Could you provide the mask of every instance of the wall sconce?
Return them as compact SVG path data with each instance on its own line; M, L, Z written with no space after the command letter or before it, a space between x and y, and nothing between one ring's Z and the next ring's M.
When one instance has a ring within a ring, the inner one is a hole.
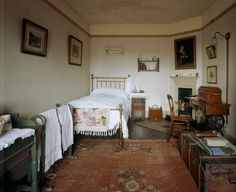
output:
M225 35L220 32L215 32L213 37L212 40L212 45L207 47L206 49L207 53L209 59L212 59L209 56L209 54L214 54L210 52L214 49L213 48L216 48L217 44L217 36L220 36L221 38L225 38L226 42L226 104L228 104L228 88L229 74L228 76L229 72L229 44L230 34L228 31ZM228 121L228 119L226 115L226 124ZM215 56L216 58L216 54L215 49L214 50Z
M122 47L108 47L104 49L106 50L105 51L106 55L115 56L113 55L117 56L121 56L125 54L125 49Z
M219 36L226 39L228 41L230 38L230 34L228 31L224 36L223 34L219 32L215 32L211 42L211 45L207 47L206 48L206 52L209 59L217 58L216 57L216 52L217 40L217 36Z

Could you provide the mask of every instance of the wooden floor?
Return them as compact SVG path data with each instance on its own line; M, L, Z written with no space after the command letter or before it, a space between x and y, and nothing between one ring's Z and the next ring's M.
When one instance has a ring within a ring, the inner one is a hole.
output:
M128 122L129 134L129 139L139 140L152 139L156 139L160 140L161 139L167 139L167 135L151 129L141 127L135 124L135 123L136 122L131 119L130 118ZM91 139L104 139L104 137L95 136L86 136L78 135L79 139L84 139L82 138ZM110 139L115 139L119 138L119 134L118 134L114 136L108 136L105 138ZM162 120L164 121L158 121L160 122L160 126L164 123L166 123L164 119Z

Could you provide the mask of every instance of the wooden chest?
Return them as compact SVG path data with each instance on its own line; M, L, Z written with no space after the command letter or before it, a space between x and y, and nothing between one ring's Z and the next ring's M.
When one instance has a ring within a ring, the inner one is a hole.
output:
M181 147L182 145L181 155L192 176L198 187L200 192L236 192L236 156L210 156L194 142L188 134L181 136Z
M188 169L189 169L190 163L190 154L193 144L194 146L198 145L189 137L188 138L188 134L181 134L181 150L180 150L182 158L184 161Z
M202 160L202 158L209 157L209 155L197 145L193 145L190 147L189 158L189 170L199 189L199 191L204 191L203 188L204 185L201 184L204 183L203 171L200 168L200 163Z
M200 184L200 188L205 192L235 192L236 190L236 156L231 156L225 157L227 156L221 156L223 157L202 159L201 164L201 170L203 174L203 178L201 183Z
M150 121L154 120L159 121L157 120L162 120L163 119L162 108L163 107L149 107L149 117L148 115L149 120L152 120Z
M198 98L199 100L209 104L220 104L222 101L221 94L222 92L220 88L219 87L205 86L200 86L198 90Z

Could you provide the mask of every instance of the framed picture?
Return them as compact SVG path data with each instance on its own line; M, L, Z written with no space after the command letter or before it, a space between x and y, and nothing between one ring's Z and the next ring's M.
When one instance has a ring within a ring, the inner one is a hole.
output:
M25 53L28 53L37 55L42 56L46 56L47 48L48 31L47 29L24 18L23 20L22 31L22 36L21 51Z
M80 40L76 38L71 35L69 37L69 64L81 66L82 64L82 50L83 44L81 40L80 42Z
M195 69L196 67L196 47L195 36L190 36L192 37L181 38L183 39L178 39L174 40L175 59L175 68L176 70L181 69Z
M207 47L206 48L206 52L209 59L217 58L216 57L215 46L209 46Z
M217 66L208 66L207 69L207 83L214 84L218 83L217 82Z

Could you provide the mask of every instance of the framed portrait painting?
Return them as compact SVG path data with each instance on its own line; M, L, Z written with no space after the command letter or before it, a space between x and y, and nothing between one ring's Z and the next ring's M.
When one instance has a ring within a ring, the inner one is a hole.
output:
M69 64L81 66L82 64L82 51L83 45L82 41L81 41L73 36L71 34L69 37Z
M196 43L195 36L190 36L192 37L188 37L174 40L175 61L175 68L176 70L181 69L196 69Z
M207 69L207 83L214 84L218 83L217 82L217 66L208 66Z
M47 48L48 30L45 28L35 23L24 18L23 20L22 31L22 36L21 51L25 53L28 53L37 55L42 56L46 56Z

